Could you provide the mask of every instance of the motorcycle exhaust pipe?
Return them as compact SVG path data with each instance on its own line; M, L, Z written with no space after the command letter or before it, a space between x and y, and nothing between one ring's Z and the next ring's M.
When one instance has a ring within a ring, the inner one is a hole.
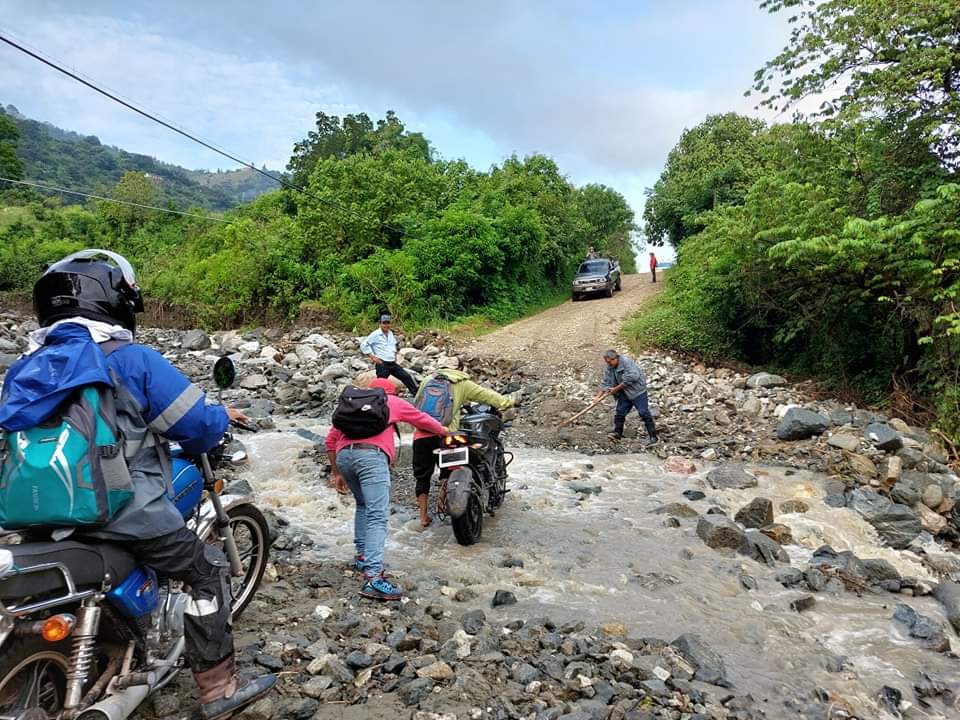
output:
M459 468L452 473L447 481L446 507L448 516L454 519L462 517L467 511L472 491L473 477L471 472L465 468Z
M143 684L131 685L94 704L78 716L77 720L126 720L153 691L177 671L173 667L183 650L185 645L184 639L180 638L162 664L168 667L167 674L161 675L156 672L142 673L138 679L146 680Z

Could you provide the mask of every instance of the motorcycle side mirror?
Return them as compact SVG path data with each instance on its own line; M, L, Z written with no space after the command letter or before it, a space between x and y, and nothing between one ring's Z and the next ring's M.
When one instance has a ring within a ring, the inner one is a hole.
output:
M213 369L213 379L218 388L222 390L231 387L235 381L236 377L236 368L232 360L228 357L221 357L216 362Z

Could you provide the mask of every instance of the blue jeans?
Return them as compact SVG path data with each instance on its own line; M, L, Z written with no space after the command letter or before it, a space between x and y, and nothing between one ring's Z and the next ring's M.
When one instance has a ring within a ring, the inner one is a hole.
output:
M354 542L357 554L365 557L365 573L370 576L377 576L383 571L384 549L389 513L390 483L389 459L381 450L347 447L337 452L337 465L356 502L354 521Z
M649 410L648 396L645 392L632 399L628 398L622 390L616 397L617 402L614 419L614 431L619 435L623 434L625 419L631 409L636 408L648 434L652 438L656 438L656 432L653 418Z

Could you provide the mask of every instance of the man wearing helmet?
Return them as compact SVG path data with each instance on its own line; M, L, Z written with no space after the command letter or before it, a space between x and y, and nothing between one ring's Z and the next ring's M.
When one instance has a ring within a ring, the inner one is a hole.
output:
M186 654L199 688L204 719L226 718L265 694L277 680L273 674L242 681L235 672L227 561L219 549L202 541L188 529L168 493L170 478L167 441L178 441L188 453L199 454L217 445L231 419L244 419L238 411L206 403L204 394L155 350L135 343L136 316L144 307L131 265L121 256L104 250L85 250L71 255L50 266L34 286L33 299L40 328L31 334L29 352L9 369L0 396L0 426L11 427L51 413L80 385L89 384L92 370L76 359L94 357L116 386L117 422L125 441L124 452L134 485L134 497L103 527L83 533L93 539L122 542L140 562L153 568L159 576L188 583L192 599L185 613ZM84 353L95 342L104 353Z

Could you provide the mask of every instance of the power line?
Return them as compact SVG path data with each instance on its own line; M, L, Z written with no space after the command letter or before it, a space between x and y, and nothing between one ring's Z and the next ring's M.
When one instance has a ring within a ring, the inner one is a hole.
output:
M367 219L353 210L335 201L319 196L304 188L263 170L223 149L192 134L120 97L115 93L107 91L90 80L42 55L39 51L32 50L0 34L1 41L128 109L198 144L270 179L288 189L298 192L344 212L359 220ZM378 226L414 239L418 239L402 228L377 221Z
M36 182L8 178L0 176L0 181L18 185L26 186L99 200L117 204L146 209L188 217L230 224L233 221L220 218L181 211L128 201L91 194Z

